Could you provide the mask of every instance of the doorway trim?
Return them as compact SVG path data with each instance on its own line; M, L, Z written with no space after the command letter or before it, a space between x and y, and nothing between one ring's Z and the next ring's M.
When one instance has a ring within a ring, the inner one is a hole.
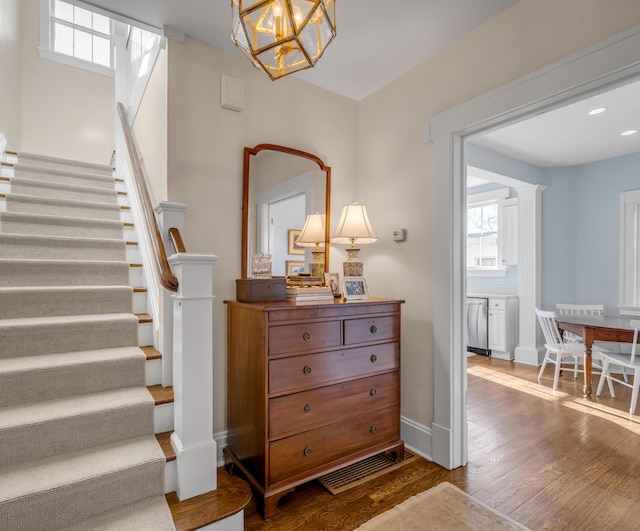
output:
M640 76L640 25L590 47L432 118L426 124L426 139L434 144L434 279L434 360L434 420L432 428L432 457L435 462L449 469L465 465L467 461L466 362L463 328L466 292L464 258L464 229L463 218L466 190L464 143L467 136L480 133L524 119L537 113L553 109L629 82Z

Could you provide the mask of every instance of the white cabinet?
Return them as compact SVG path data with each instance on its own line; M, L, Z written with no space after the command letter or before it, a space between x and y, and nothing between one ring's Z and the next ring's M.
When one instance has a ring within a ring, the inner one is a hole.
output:
M489 348L493 357L510 360L514 358L514 353L517 342L517 297L508 297L506 298L490 298L488 312L488 332Z
M518 261L518 205L517 198L513 198L505 200L500 203L499 218L500 252L501 266L513 265L517 265Z

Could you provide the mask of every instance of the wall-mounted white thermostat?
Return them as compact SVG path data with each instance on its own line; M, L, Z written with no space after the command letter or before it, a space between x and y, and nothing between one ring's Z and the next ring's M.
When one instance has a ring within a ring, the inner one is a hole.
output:
M404 241L406 238L406 230L404 229L394 229L393 234L393 241Z

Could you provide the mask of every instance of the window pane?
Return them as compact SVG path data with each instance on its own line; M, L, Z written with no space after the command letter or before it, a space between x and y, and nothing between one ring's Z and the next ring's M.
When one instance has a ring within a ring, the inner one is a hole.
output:
M66 21L73 22L73 6L59 0L56 0L54 7L54 15L55 17Z
M110 40L97 36L93 36L93 61L98 64L109 67L110 65Z
M74 36L75 40L74 45L74 56L78 58L90 61L92 60L92 37L89 33L79 30L74 30Z
M54 26L54 51L68 55L73 56L73 29L57 22Z
M104 16L97 14L93 14L93 29L102 33L110 35L110 19Z
M89 11L75 6L74 17L74 23L77 25L91 29L92 24L92 13Z

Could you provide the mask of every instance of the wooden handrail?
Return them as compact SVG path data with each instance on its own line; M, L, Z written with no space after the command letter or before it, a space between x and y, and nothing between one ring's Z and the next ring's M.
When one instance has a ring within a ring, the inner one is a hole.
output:
M180 233L178 229L174 227L169 229L169 235L173 244L175 252L180 253L186 253L186 249L184 244Z
M126 115L126 111L124 106L120 101L117 106L131 163L136 186L141 202L143 220L150 235L151 243L162 286L171 291L178 292L178 280L173 274L169 266L163 241L149 196L140 161L140 159L131 129Z

